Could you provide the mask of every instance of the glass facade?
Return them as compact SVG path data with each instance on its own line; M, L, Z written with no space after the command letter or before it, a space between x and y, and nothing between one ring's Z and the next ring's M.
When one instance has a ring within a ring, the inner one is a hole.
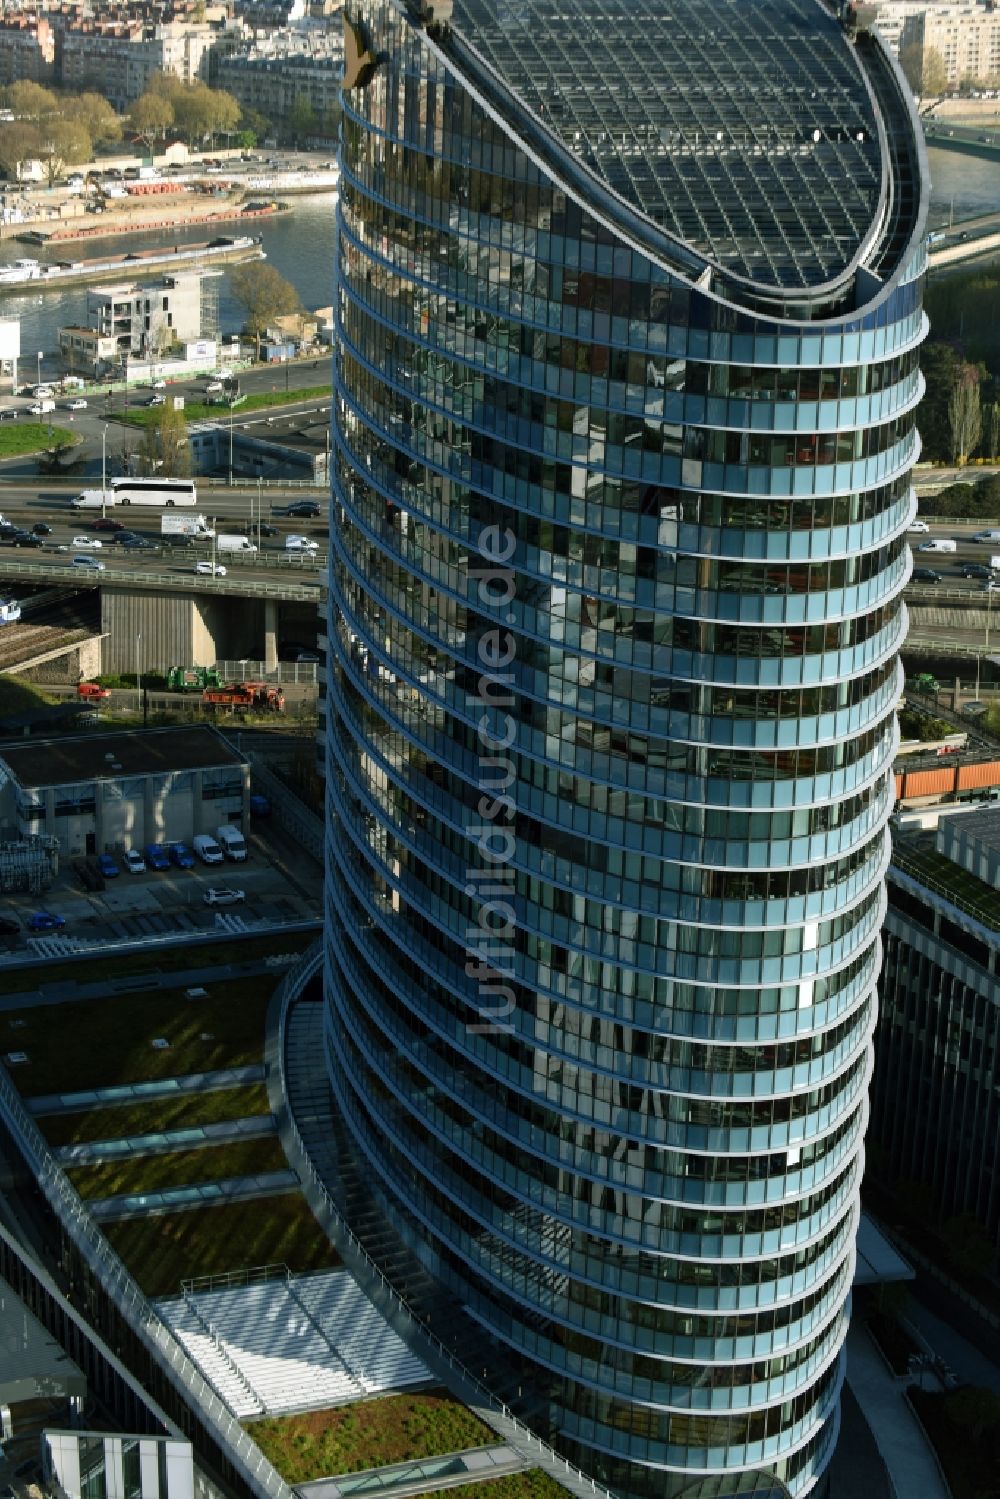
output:
M522 1365L532 1423L591 1476L636 1499L820 1492L836 1436L878 969L906 582L923 316L922 174L899 79L873 42L860 99L879 129L889 188L832 283L828 247L810 286L800 232L793 267L756 286L619 201L478 54L456 11L452 31L389 0L366 0L351 27L340 176L329 650L326 1029L330 1082L354 1146L396 1225L430 1271ZM813 5L809 20L861 77L833 20ZM752 210L776 264L775 227L759 204ZM690 192L713 192L709 162ZM822 238L822 212L801 222Z

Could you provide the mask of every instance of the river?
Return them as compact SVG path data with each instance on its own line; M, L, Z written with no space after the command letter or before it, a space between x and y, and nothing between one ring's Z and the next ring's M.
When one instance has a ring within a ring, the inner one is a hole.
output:
M330 193L294 197L292 211L269 220L255 220L249 228L260 235L269 262L297 288L304 307L312 310L331 305L335 198ZM933 147L928 153L932 178L931 223L945 222L953 211L955 220L997 210L1000 205L1000 164ZM22 360L38 350L50 355L58 350L57 328L86 321L87 287L67 288L61 291L22 293L0 297L0 317L20 317ZM165 237L161 230L152 233L119 236L83 246L70 242L62 253L92 257L103 249L119 254L126 246L163 245ZM219 268L219 332L236 332L243 323L243 310L229 292L229 268ZM234 222L181 228L169 238L179 244L195 242L238 230ZM37 253L10 238L0 244L0 265L22 256Z
M251 221L246 230L260 236L269 262L296 287L304 306L311 310L331 306L333 258L335 195L329 192L292 198L293 212ZM87 286L37 292L28 291L0 298L0 318L20 317L22 361L38 350L48 355L58 351L57 328L74 324L87 325ZM109 254L123 253L126 249L162 246L167 240L180 245L201 242L219 235L242 232L237 220L183 228L166 236L162 230L85 242L66 242L57 255L93 258L105 251ZM230 267L219 267L219 332L237 332L244 321L244 310L229 292ZM19 257L58 258L17 242L11 237L0 244L0 264L11 263Z

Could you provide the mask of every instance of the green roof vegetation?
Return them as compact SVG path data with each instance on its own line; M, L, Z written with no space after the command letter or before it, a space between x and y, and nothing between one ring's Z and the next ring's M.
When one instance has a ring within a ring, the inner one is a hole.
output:
M497 1442L495 1434L466 1408L442 1390L428 1393L392 1396L332 1409L311 1411L284 1417L266 1417L245 1424L253 1439L288 1483L294 1485L315 1479L429 1457L435 1457Z
M268 1002L282 975L279 971L210 984L208 999L188 1000L181 990L160 988L62 1004L59 1009L59 1046L51 1045L52 1011L45 1005L8 1013L7 1023L22 1021L16 1031L16 1048L27 1053L30 1061L16 1069L15 1082L25 1097L186 1075L192 1073L260 1063L263 1058L265 1019ZM152 1044L160 1039L169 1043L161 1048ZM123 977L120 958L116 976Z
M1000 901L996 892L991 886L940 853L924 840L903 838L897 835L893 844L892 864L985 925L1000 931Z
M284 1263L294 1273L334 1269L340 1262L336 1252L300 1194L287 1194L275 1197L244 1201L189 1211L102 1224L102 1231L147 1296L153 1297L179 1294L181 1280L251 1268L265 1264Z
M250 1139L240 1139L198 1149L187 1149L150 1155L131 1154L123 1158L69 1168L66 1173L83 1199L148 1193L232 1178L286 1170L289 1164L276 1136Z
M36 1121L49 1144L56 1147L206 1125L270 1113L266 1087L262 1084L251 1084L247 1086L128 1102L118 1106L104 1106L84 1112L36 1117Z
M566 1490L551 1477L540 1469L529 1469L522 1472L491 1478L485 1476L479 1483L470 1483L424 1493L420 1499L565 1499Z

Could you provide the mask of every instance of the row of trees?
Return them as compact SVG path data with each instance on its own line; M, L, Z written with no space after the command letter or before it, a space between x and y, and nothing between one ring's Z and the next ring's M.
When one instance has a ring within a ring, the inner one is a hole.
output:
M99 93L60 94L29 81L20 81L0 91L3 104L17 118L0 126L0 168L9 177L16 177L21 162L34 159L43 163L50 185L70 165L91 160L96 146L112 145L123 137L122 123L108 102Z
M148 88L133 105L128 116L129 127L133 134L146 141L150 148L168 135L182 138L190 145L201 145L217 136L236 136L241 122L242 111L238 101L226 91L212 88L199 80L188 85L172 73L160 73L152 79Z

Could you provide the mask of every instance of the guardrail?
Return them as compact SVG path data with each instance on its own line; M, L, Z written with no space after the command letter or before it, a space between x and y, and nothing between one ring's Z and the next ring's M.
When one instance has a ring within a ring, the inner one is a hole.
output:
M43 579L78 588L119 584L178 590L193 593L208 589L215 592L266 598L293 599L315 602L318 597L320 582L275 582L258 578L214 577L192 573L161 573L131 568L116 568L99 571L92 569L77 568L65 563L8 562L3 558L0 562L0 576L5 578Z
M105 1239L51 1152L4 1068L0 1064L0 1112L52 1210L109 1299L172 1384L197 1421L201 1421L251 1491L261 1499L295 1499L294 1492L242 1428L240 1423L191 1361Z
M977 587L963 587L957 584L944 586L919 582L909 583L904 591L906 595L919 594L922 600L945 599L952 598L967 602L971 600L980 600L985 608L989 599L996 598L998 617L1000 619L1000 590L986 590L981 585Z
M287 1102L287 1091L284 1084L284 1039L288 1012L303 986L316 976L322 964L322 948L305 955L283 980L272 1001L278 1008L276 1035L268 1033L267 1062L275 1068L281 1080L282 1104L279 1123L283 1123L291 1142L297 1171L306 1176L306 1191L311 1187L316 1199L309 1205L334 1242L339 1237L366 1275L379 1288L389 1305L406 1319L437 1356L475 1396L478 1403L510 1425L524 1446L537 1451L536 1464L578 1495L589 1494L615 1499L612 1493L563 1457L518 1419L511 1409L483 1384L432 1331L391 1284L344 1219L315 1168Z

